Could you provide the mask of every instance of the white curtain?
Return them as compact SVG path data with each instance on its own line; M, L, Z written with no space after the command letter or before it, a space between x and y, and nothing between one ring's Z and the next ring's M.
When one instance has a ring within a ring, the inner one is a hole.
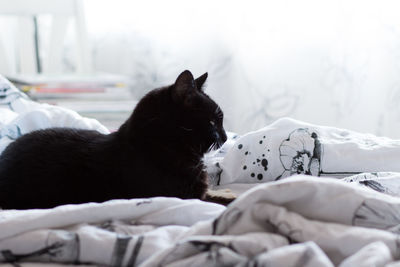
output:
M189 69L196 75L209 71L209 78L207 91L220 104L226 115L226 129L242 133L257 129L281 117L286 116L317 124L339 127L400 139L400 2L384 0L306 0L230 1L226 0L178 1L149 0L145 1L101 0L85 0L85 5L89 30L93 43L95 69L131 75L137 98L156 86L171 83L182 70Z

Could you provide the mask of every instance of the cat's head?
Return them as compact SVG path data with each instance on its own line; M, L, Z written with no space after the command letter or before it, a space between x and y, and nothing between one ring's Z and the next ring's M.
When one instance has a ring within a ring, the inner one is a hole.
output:
M164 142L168 142L188 147L195 152L203 154L210 149L218 148L226 141L227 137L223 125L223 113L219 106L204 92L204 84L208 75L206 73L195 79L190 71L186 70L179 75L174 84L169 86L153 90L144 97L137 105L130 119L132 124L132 132L135 132L143 138L153 138L154 141L161 138Z

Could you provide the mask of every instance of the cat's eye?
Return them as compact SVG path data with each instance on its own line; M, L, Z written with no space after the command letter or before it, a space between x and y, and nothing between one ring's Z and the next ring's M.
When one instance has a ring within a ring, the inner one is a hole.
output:
M211 120L210 122L209 120L209 122L211 126L215 126L215 122Z

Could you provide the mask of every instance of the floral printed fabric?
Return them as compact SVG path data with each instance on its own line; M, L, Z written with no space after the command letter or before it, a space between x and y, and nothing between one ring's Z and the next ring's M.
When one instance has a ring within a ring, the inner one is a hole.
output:
M212 175L214 184L221 185L235 183L259 183L275 181L297 174L303 174L322 177L331 177L342 178L366 172L400 172L400 140L394 140L369 134L363 134L347 130L330 127L319 126L287 118L283 118L268 126L257 131L251 132L239 137L230 139L220 150L213 153L214 161L207 160L208 168Z

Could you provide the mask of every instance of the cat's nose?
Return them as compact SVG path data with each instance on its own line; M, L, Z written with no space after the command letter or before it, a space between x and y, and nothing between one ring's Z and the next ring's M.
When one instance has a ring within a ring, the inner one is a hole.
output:
M227 136L224 130L222 130L222 132L220 136L221 136L222 143L225 143L227 140Z
M221 131L219 134L216 130L214 133L214 137L218 144L218 146L222 146L225 142L227 139L227 135L226 137L225 131Z
M220 140L220 136L218 132L216 131L214 131L213 136L215 140Z

